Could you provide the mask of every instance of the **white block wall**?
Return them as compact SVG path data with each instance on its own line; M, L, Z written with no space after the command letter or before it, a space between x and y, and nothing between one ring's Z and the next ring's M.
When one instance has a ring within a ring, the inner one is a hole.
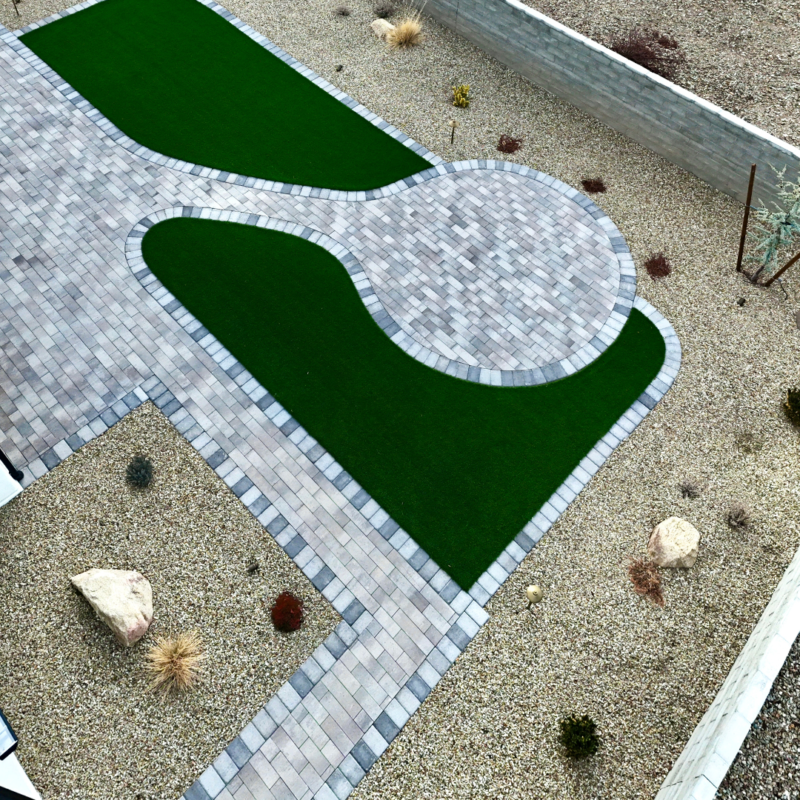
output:
M515 0L427 0L424 10L526 78L694 174L720 190L744 202L751 162L759 165L754 201L771 199L774 188L774 176L768 165L787 166L792 177L800 167L800 150L687 91L643 69L589 39ZM468 74L462 80L472 83Z
M711 800L739 750L762 706L800 630L800 551L798 551L785 573L763 614L716 697L696 728L658 793L655 800Z

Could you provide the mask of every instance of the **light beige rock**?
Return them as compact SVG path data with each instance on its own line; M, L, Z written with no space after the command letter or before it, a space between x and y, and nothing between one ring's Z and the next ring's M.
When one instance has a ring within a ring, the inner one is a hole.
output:
M118 641L125 646L129 646L136 642L146 633L153 619L152 590L149 581L142 575L135 571L92 569L71 578L71 583L87 600L94 609L101 620L113 631Z
M375 35L382 39L385 39L387 33L395 27L393 24L384 19L379 18L373 21L370 26Z
M669 568L689 568L693 566L697 558L700 538L700 534L695 527L685 520L678 517L670 517L655 527L651 535L648 545L648 551L651 559L659 566Z

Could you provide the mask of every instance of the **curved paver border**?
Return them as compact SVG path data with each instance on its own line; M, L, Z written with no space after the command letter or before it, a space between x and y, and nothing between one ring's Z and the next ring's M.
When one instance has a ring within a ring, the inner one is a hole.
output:
M140 220L129 233L125 247L129 265L138 278L140 267L145 264L141 252L141 242L148 229L157 223L179 217L189 217L217 221L226 221L284 232L301 237L326 249L339 260L351 278L365 306L376 322L393 342L411 357L440 372L469 381L498 386L530 386L564 378L592 362L615 340L629 316L635 297L635 266L621 235L608 217L589 200L583 199L596 210L586 209L608 235L618 261L620 280L616 304L598 334L588 343L568 357L534 369L503 370L474 367L441 355L421 345L403 330L395 318L386 310L359 261L350 251L329 236L310 227L267 216L217 209L180 206L155 212ZM414 185L449 173L474 169L472 161L442 165L415 176ZM519 171L515 173L525 175L547 185L559 184L579 197L583 197L579 192L534 170ZM484 169L497 169L493 162L476 162L485 164ZM517 167L506 162L496 162L501 170L506 166Z
M575 498L613 451L637 426L668 390L677 375L681 357L680 342L671 324L649 303L636 296L631 305L645 314L661 333L666 345L665 359L657 376L610 430L589 452L540 510L471 588L469 594L484 606L502 583ZM346 268L358 289L364 273L354 256L328 236L301 225L256 215L205 208L178 207L157 212L136 224L126 240L125 254L133 274L154 298L219 365L233 374L250 374L161 282L146 264L142 254L142 240L148 229L159 222L178 217L185 217L234 222L298 235L329 250ZM433 560L376 504L378 524L370 519L378 530L418 569ZM279 427L290 422L293 430L301 425L253 378L251 397ZM362 299L372 315L387 333L396 324L374 293ZM352 479L332 458L326 476L347 485ZM359 502L372 499L359 486ZM453 590L455 583L449 578L448 586Z
M517 386L536 385L565 377L584 367L599 356L616 338L630 313L636 289L635 266L626 242L612 221L593 201L564 182L533 169L499 160L476 160L447 163L319 76L213 0L197 0L224 18L253 40L332 96L431 163L434 167L383 187L361 191L342 191L278 182L231 173L168 157L150 149L127 136L18 38L24 34L97 4L104 0L88 0L82 3L13 32L6 31L0 37L116 143L135 155L156 164L196 176L265 191L346 202L363 202L387 197L447 173L483 169L511 172L557 190L580 206L606 233L619 265L619 281L616 303L600 331L592 340L567 357L536 368L513 370L491 369L473 366L445 357L421 345L405 332L395 320L390 321L397 329L388 334L403 350L434 369L470 381L491 385Z

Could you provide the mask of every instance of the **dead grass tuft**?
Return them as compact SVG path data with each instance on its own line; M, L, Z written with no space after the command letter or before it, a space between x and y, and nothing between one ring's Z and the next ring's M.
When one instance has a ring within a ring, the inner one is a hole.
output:
M652 561L631 557L628 572L631 581L637 594L648 597L659 606L663 607L665 603L661 588L661 582L657 567Z
M186 691L194 687L198 681L201 664L205 657L200 634L195 631L174 636L159 637L147 653L147 670L153 674L151 689L161 689L166 692L177 691Z
M419 45L423 41L424 37L422 30L421 16L419 11L401 20L395 27L387 32L386 36L386 40L390 47L406 49Z

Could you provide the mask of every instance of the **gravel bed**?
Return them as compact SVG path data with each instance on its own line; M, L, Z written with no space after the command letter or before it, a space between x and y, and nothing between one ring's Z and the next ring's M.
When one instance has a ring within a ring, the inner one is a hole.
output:
M800 796L800 639L793 647L758 717L721 786L717 796L721 799L740 800L798 800Z
M796 0L692 0L686 3L666 3L655 0L522 0L528 5L608 47L615 37L638 25L673 35L686 55L686 64L674 77L676 83L794 145L800 145L800 3Z
M797 383L800 337L793 317L800 307L800 272L768 290L753 288L734 272L741 206L689 174L527 82L451 32L426 19L427 43L411 52L390 52L367 28L373 17L371 2L349 2L350 16L332 14L342 0L229 0L228 8L313 69L447 160L495 157L500 133L524 138L523 149L508 158L549 173L579 188L582 177L603 177L609 191L593 197L625 235L639 269L639 293L671 320L685 349L682 369L671 392L611 459L488 605L491 619L354 793L354 800L477 798L514 798L534 792L551 800L652 798L724 679L800 542L800 504L796 477L800 468L800 438L783 418L779 405L786 387ZM664 572L664 609L634 595L627 577L628 556L644 554L651 527L673 513L685 517L702 531L701 555L692 571ZM572 711L591 714L598 723L602 746L590 761L573 765L563 757L556 742L558 717ZM664 251L673 263L673 275L655 283L641 266L652 251ZM723 518L734 499L751 505L754 522L744 531L731 531ZM449 105L450 88L458 82L472 85L472 107L462 111ZM533 615L524 611L524 587L533 581L545 587L545 599ZM698 500L682 499L678 487L684 478L696 478L703 490ZM454 146L449 144L451 118L460 120Z
M20 739L19 758L45 800L173 800L183 793L334 628L340 618L227 487L151 403L146 403L96 440L86 445L0 511L0 602L0 681L2 706ZM127 650L119 645L85 600L71 588L68 578L91 567L137 569L152 582L155 617L147 636ZM145 654L155 636L192 630L202 633L206 655L202 682L194 692L168 699L148 690L150 678L144 671ZM266 606L283 590L293 591L306 601L306 622L299 632L283 635L273 629ZM124 478L126 464L135 453L149 454L155 464L155 483L147 490L130 490ZM252 559L259 560L260 570L251 576L245 568Z

